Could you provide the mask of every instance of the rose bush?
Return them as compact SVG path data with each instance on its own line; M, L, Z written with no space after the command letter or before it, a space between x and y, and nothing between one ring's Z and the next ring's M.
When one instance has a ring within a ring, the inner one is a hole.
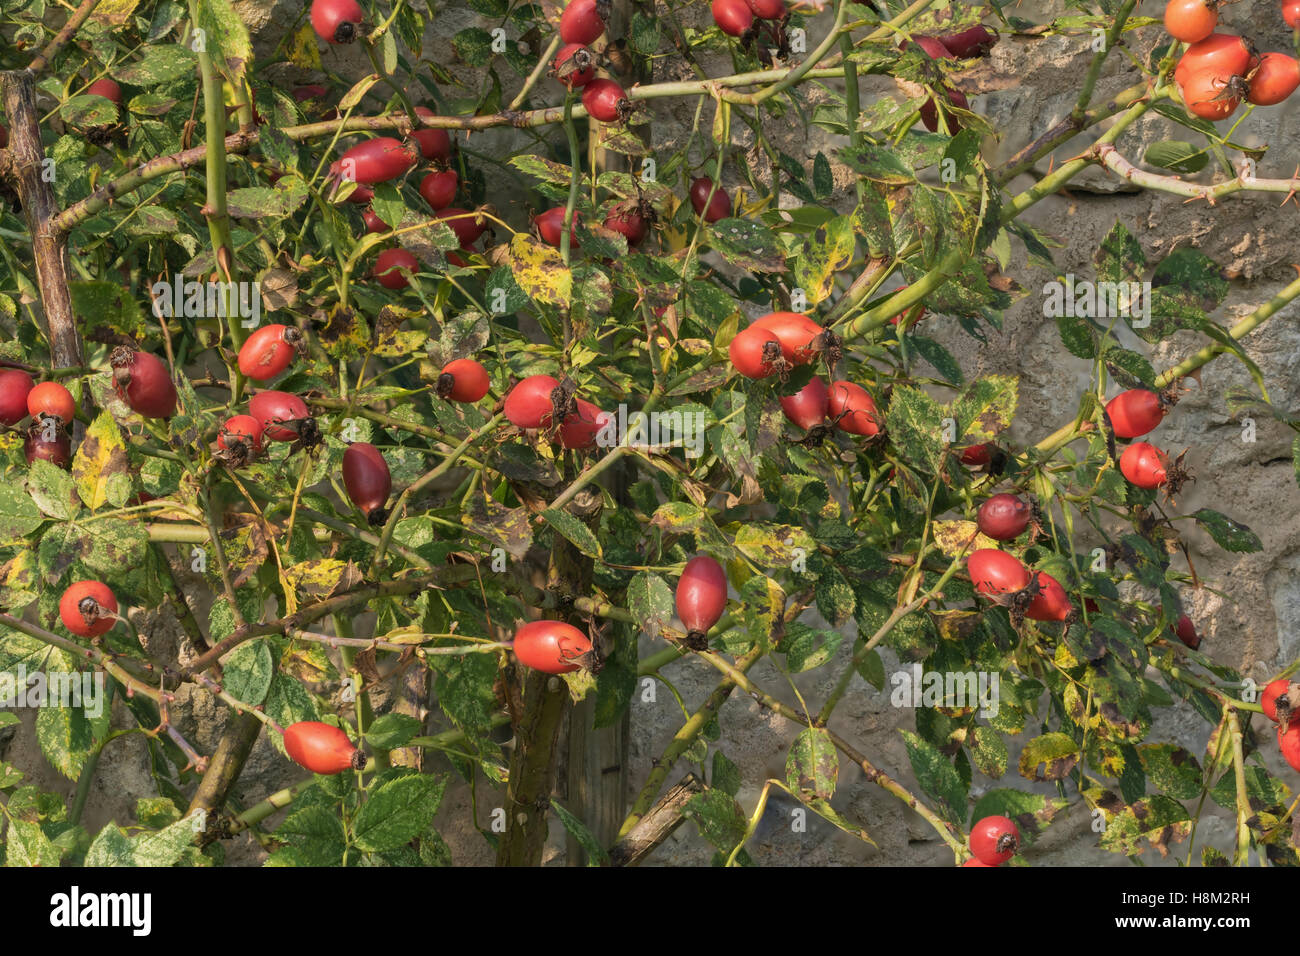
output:
M1066 309L1043 304L1067 355L1093 370L1073 419L1027 448L1008 441L1019 385L1007 375L972 379L931 329L944 322L981 342L1018 297L1017 263L1051 264L1051 243L1023 213L1095 167L1145 188L1224 203L1246 190L1293 197L1297 182L1265 155L1252 175L1190 181L1233 147L1228 128L1205 121L1289 97L1291 56L1209 36L1188 52L1128 1L1035 24L1017 6L838 1L820 15L806 4L669 2L650 12L615 3L469 4L498 27L455 34L456 68L426 56L424 4L317 0L263 57L227 0L98 5L86 0L60 33L35 3L3 12L4 233L26 239L0 252L0 356L10 372L0 376L0 667L100 674L149 745L158 794L138 802L138 835L81 823L88 787L115 747L108 708L43 706L35 722L43 755L78 787L69 805L0 763L7 863L220 863L222 841L254 829L276 865L446 862L440 801L451 775L504 792L477 825L503 865L539 864L555 816L591 862L638 862L685 816L728 864L742 863L774 787L862 841L874 828L834 799L845 761L918 812L962 865L1003 865L1075 803L1092 810L1101 847L1130 856L1188 839L1207 799L1237 814L1234 855L1295 864L1288 783L1269 773L1262 750L1296 754L1285 681L1269 699L1278 734L1264 733L1254 684L1184 634L1184 596L1199 580L1184 535L1194 525L1230 552L1260 549L1256 534L1216 509L1179 513L1182 455L1137 439L1169 417L1183 381L1212 359L1238 360L1268 392L1241 339L1300 296L1299 281L1228 328L1210 318L1229 290L1216 265L1192 248L1149 263L1134 232L1118 223L1097 250L1094 299L1065 283ZM684 702L681 729L608 823L554 792L566 735L622 725L644 682L684 655L718 675L709 699ZM1051 33L1093 45L1074 111L1001 166L984 158L992 128L961 89L973 61L1001 44ZM885 689L883 650L934 675L998 675L997 707L947 692L925 702L905 736L913 784L862 751L835 711L846 696ZM755 805L738 802L740 773L715 740L717 710L743 694L801 726L783 780L767 780ZM315 775L241 810L228 797L259 735ZM200 753L172 719L184 685L214 698L226 721L219 748ZM748 676L761 659L790 676L825 667L835 674L830 694L792 706ZM1194 711L1213 729L1204 755L1150 735L1162 707ZM179 614L189 645L162 657L133 612L168 604ZM1122 39L1142 74L1130 90L1095 104L1096 81ZM806 167L763 134L778 122L831 137ZM1122 152L1124 131L1158 112L1170 134L1138 164ZM670 147L656 137L656 101L692 102L696 124ZM1128 333L1151 345L1187 333L1201 341L1177 367L1156 370ZM1179 3L1167 22L1189 39L1214 31L1217 5ZM1086 131L1093 143L1017 192L1010 182ZM470 134L495 127L526 131L528 148L486 156ZM343 78L341 55L359 48L372 71ZM865 102L865 76L891 79L895 95ZM488 190L485 166L518 184L518 196ZM187 564L209 593L183 594L176 575ZM851 197L836 196L832 164L851 178ZM705 58L730 57L732 73L708 75ZM702 768L665 792L676 764ZM491 75L482 86L461 82L460 67Z

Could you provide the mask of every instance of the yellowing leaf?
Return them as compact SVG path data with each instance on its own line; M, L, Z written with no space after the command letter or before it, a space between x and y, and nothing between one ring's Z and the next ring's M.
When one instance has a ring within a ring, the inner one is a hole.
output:
M975 522L963 520L935 521L933 527L933 534L935 541L946 556L953 558L964 553L968 555L974 551L985 548L998 548L998 542L980 533Z
M118 508L124 505L131 491L126 450L118 426L109 412L102 412L90 426L76 453L72 465L72 474L82 501L93 511L108 503Z
M525 294L537 301L566 308L571 301L573 280L571 271L565 267L559 252L526 234L520 233L513 237L509 247L511 272L516 283Z
M287 52L290 62L303 69L310 70L321 70L322 64L315 32L309 22L304 22L300 29L294 33L290 41Z
M322 559L296 563L285 569L282 576L287 588L291 588L300 596L324 598L338 590L348 590L360 582L361 574L353 563L334 559Z
M96 7L92 16L94 20L115 28L124 25L139 4L139 0L103 0Z

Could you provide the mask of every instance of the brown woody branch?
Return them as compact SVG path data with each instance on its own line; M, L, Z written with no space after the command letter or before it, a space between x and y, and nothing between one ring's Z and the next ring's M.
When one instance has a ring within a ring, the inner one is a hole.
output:
M0 91L11 127L8 151L10 178L18 192L31 235L35 271L42 302L46 334L55 368L84 365L81 340L75 322L68 283L69 266L65 233L53 223L59 209L50 183L45 176L46 160L41 140L33 74L26 71L7 71L0 74Z
M34 75L42 71L90 16L101 0L84 0L73 13L60 31L38 56L34 58L27 68L28 72Z
M668 790L631 830L626 833L609 851L610 864L614 866L634 866L639 864L670 836L684 821L683 808L694 795L704 791L703 783L692 773L688 773L680 782Z

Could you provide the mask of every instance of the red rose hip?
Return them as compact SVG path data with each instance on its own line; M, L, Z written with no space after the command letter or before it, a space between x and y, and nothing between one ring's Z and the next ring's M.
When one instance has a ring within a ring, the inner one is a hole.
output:
M548 375L534 375L526 378L517 383L506 396L503 410L507 419L518 428L535 429L549 426L554 412L552 394L560 385L559 381Z
M691 182L689 192L692 205L696 213L703 216L705 222L712 223L728 217L732 214L732 201L722 188L714 189L713 180L709 177L699 177ZM712 199L708 198L712 192Z
M869 437L877 434L880 430L880 418L874 401L864 388L853 383L845 381L837 381L830 384L829 391L828 414L837 427L848 433Z
M800 391L791 396L780 396L780 404L787 419L797 426L807 431L824 424L828 413L829 405L829 392L826 384L819 378L814 376Z
M94 637L104 634L114 626L119 607L113 592L102 581L84 580L73 583L65 590L59 601L59 612L62 623L71 633L84 637Z
M367 518L371 524L382 524L387 515L384 508L391 492L391 477L389 468L381 453L371 443L357 442L349 445L344 454L342 464L342 474L346 491L350 500Z
M133 411L147 418L166 419L175 413L178 395L166 365L154 355L136 350L130 346L118 346L110 355L114 384L117 394Z
M1016 853L1020 843L1020 834L1014 822L1005 816L998 815L983 818L972 827L970 838L970 848L975 857L985 864L991 866L996 866L1006 862Z
M1025 531L1033 517L1033 507L1020 498L1009 493L1001 493L988 498L980 507L977 514L977 525L980 532L999 541L1013 540Z
M577 671L585 666L592 667L595 662L594 650L588 637L576 628L564 622L544 620L525 624L516 632L513 644L513 651L521 664L544 673L557 675Z
M366 755L357 749L342 729L322 722L305 721L292 724L284 730L284 744L287 755L305 769L320 775L334 775L349 769L363 770L367 761Z
M1167 411L1158 393L1144 389L1130 389L1119 394L1107 404L1106 410L1116 436L1125 439L1137 438L1147 434L1159 425Z
M1016 557L998 549L978 549L967 557L967 568L976 590L985 595L1013 594L1022 590L1030 583L1030 573Z
M364 20L364 12L356 0L313 0L310 13L310 20L313 28L320 38L330 44L346 44L354 41Z
M413 274L419 271L419 263L413 254L401 247L381 252L375 262L373 273L382 287L392 290L399 290L409 286L410 280L402 273L401 268Z
M687 631L687 645L700 650L707 645L705 635L720 619L727 605L727 580L724 570L716 560L707 555L698 555L687 562L677 585L675 599L677 613Z
M281 391L267 390L253 396L249 404L249 415L262 426L264 440L292 442L304 437L309 438L316 434L316 426L304 401L297 395Z
M440 397L463 403L476 403L489 392L490 380L486 369L476 360L466 358L454 360L443 368L436 386L436 392Z
M29 414L28 397L35 386L32 378L27 372L20 369L4 368L0 370L0 425L7 427L13 426Z
M296 327L279 324L273 324L259 328L251 334L240 349L238 360L240 372L245 376L256 381L265 381L275 377L285 370L304 346L302 333Z

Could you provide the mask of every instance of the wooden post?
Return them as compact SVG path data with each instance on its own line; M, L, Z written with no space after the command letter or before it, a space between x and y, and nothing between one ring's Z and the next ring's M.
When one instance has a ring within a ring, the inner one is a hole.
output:
M630 715L630 708L616 724L598 729L594 727L594 694L576 705L570 714L567 753L566 808L585 822L598 842L605 847L614 843L627 809ZM639 8L638 0L613 0L606 38L611 44L628 37L633 13ZM611 493L620 504L631 507L626 491L635 476L632 464L624 460L613 474ZM592 158L594 175L610 169L628 169L626 157L600 149L588 151ZM637 58L632 64L633 73L618 77L623 86L650 80L650 68L644 60ZM586 863L586 853L573 836L569 835L566 843L567 861L572 867ZM624 55L630 58L630 48L624 45ZM628 625L612 624L621 631Z
M42 302L46 334L55 368L77 367L84 364L81 339L76 326L68 284L69 266L65 235L52 224L59 208L47 175L44 150L41 141L33 75L25 70L0 72L0 89L9 123L9 175L19 195L31 235L35 273Z

